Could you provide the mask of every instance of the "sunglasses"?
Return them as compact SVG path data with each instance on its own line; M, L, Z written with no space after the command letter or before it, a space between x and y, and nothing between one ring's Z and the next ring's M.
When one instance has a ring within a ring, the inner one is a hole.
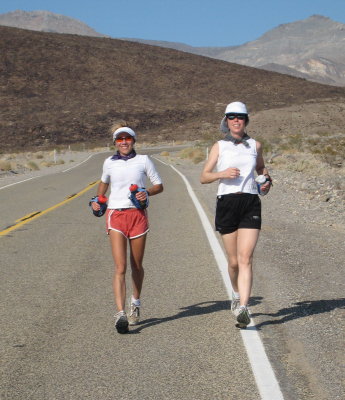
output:
M132 137L119 137L121 138L116 138L115 141L117 143L122 143L124 140L126 143L130 143L134 140L133 139Z
M227 119L232 120L234 120L236 118L239 120L245 120L247 118L247 114L243 114L231 113L226 115Z

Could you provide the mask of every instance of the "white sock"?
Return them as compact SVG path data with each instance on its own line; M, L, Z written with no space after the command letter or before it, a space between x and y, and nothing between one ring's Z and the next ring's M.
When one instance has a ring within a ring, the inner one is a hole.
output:
M237 292L233 291L233 294L236 299L239 299L240 297L240 296L239 292Z
M140 299L136 299L132 296L131 302L133 302L131 303L138 307L140 307L141 304Z

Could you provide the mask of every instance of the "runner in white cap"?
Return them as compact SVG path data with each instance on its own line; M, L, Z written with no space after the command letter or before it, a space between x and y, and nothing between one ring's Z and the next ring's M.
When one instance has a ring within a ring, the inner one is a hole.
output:
M263 157L261 144L247 135L246 128L249 122L249 115L245 104L241 102L232 102L226 107L225 115L221 122L220 131L226 134L224 138L213 145L202 172L200 180L203 184L219 181L217 196L217 202L215 224L216 230L220 232L228 258L228 268L233 290L231 309L237 318L237 326L244 329L250 322L250 316L248 305L253 281L252 264L253 255L261 227L261 204L255 179L254 172L260 175L266 175L267 183L261 186L261 192L268 192L271 182Z
M115 268L113 280L113 288L117 312L115 316L115 328L120 333L128 333L128 325L135 325L139 323L140 313L140 296L144 277L143 260L146 241L146 235L149 230L147 210L135 207L140 205L137 201L133 202L129 197L131 185L136 185L140 188L144 188L147 176L151 182L152 186L135 194L136 199L143 204L147 203L148 197L163 192L163 187L161 179L151 159L146 155L138 155L133 148L136 140L136 133L129 126L120 126L114 126L112 130L113 140L117 150L116 154L106 159L103 166L103 171L97 192L97 196L104 196L110 186L110 193L106 215L106 229L110 239ZM130 262L132 273L132 295L130 303L130 312L128 317L125 310L126 288L125 278L127 266L127 242L130 249ZM98 210L100 206L96 201L91 203L93 210Z

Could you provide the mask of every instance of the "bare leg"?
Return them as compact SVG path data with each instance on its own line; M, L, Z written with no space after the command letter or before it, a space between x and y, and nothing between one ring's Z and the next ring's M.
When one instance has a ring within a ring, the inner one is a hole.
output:
M239 229L239 230L230 234L222 235L224 246L227 253L228 261L229 274L233 290L240 293L240 305L246 305L248 304L251 291L253 278L252 273L252 267L253 255L260 231L257 229Z
M113 287L115 302L118 311L121 311L125 309L126 287L125 277L127 265L127 260L126 262L127 254L127 239L124 235L119 232L110 229L109 237L110 236L111 245L115 268L113 279Z
M222 235L223 243L227 254L228 262L228 271L232 287L235 292L238 292L238 279L239 269L237 257L237 241L238 231L232 232L234 233L226 234Z
M247 305L249 301L250 296L252 287L253 275L252 269L253 255L258 239L260 230L256 229L238 229L237 254L239 266L238 282L238 286L240 295L240 305Z
M143 261L144 254L146 241L146 234L136 238L130 240L130 257L132 274L132 278L133 296L135 299L139 299L141 293L144 276Z

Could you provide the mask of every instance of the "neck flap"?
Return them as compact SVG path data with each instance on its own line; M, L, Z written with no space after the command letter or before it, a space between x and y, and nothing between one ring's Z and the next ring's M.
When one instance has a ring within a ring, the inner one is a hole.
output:
M227 134L223 140L228 141L230 141L236 145L243 143L242 144L246 146L244 147L249 147L249 143L246 141L251 138L245 133L243 137L240 139L238 139L234 138L230 133L228 134Z
M127 161L127 160L135 157L136 155L136 154L135 150L132 150L128 155L124 156L119 153L119 151L111 157L111 160L122 160Z

